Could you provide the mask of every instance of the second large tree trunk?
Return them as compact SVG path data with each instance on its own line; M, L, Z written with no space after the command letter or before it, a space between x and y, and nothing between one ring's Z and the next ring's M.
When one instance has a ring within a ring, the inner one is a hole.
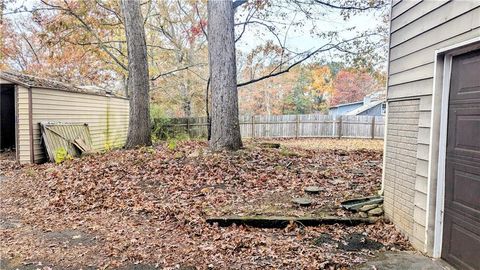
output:
M209 143L210 148L214 150L219 150L223 149L232 150L237 150L242 147L238 113L238 100L236 74L235 40L234 33L234 16L233 1L229 0L216 0L214 1L208 1L208 40L209 62L211 78L210 84L212 105L211 112L211 137Z
M124 16L128 56L128 81L127 86L130 99L130 106L129 123L126 148L131 148L144 145L151 145L151 128L149 106L149 78L146 41L143 20L140 7L140 1L136 0L122 0L122 9Z

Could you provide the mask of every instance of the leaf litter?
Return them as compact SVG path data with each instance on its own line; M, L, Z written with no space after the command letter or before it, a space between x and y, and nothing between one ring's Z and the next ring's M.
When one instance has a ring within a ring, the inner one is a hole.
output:
M234 214L291 215L296 216L332 212L341 216L352 215L339 208L339 203L346 198L373 195L379 190L381 183L381 151L362 149L348 151L339 149L310 149L293 147L277 149L260 148L256 142L249 142L245 149L235 152L209 153L206 142L186 141L179 144L173 149L163 144L131 150L115 150L107 153L88 156L59 164L18 165L10 161L0 161L0 174L8 178L0 184L0 217L7 220L18 220L21 225L0 228L0 249L2 258L28 263L41 262L49 263L55 269L75 269L84 268L113 269L135 265L172 269L280 269L347 269L364 261L377 251L411 249L408 241L388 222L381 220L374 224L353 226L331 225L308 227L293 223L285 229L265 229L240 226L225 227L211 226L205 222L206 217L213 215ZM303 189L312 185L320 186L323 191L311 197L314 203L305 209L290 204L293 197L304 196ZM374 249L358 248L349 251L342 247L348 246L348 239L357 238L362 234L369 243L380 243ZM327 236L332 241L317 241Z

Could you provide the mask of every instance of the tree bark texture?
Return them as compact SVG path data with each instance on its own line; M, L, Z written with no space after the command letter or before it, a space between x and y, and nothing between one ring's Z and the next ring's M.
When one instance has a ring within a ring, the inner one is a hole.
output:
M125 30L126 34L128 57L128 80L127 84L130 100L129 124L127 137L126 148L131 148L144 145L151 145L151 127L149 107L149 74L148 67L147 50L143 20L141 12L140 1L136 0L122 0L122 9L124 16Z
M242 147L238 113L238 99L236 73L235 39L234 34L234 15L233 2L230 0L217 0L213 1L208 1L208 40L209 62L211 78L210 82L212 107L211 110L211 137L209 141L210 148L214 150L237 150Z

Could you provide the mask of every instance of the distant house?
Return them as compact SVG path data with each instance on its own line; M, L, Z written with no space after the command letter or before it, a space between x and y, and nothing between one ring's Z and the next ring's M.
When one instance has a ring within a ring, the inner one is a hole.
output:
M377 116L381 116L385 114L386 108L386 101L384 100L377 100L379 101L374 101L366 103L362 106L351 111L345 114L346 115L360 115Z
M433 257L442 258L459 269L480 269L480 56L480 0L428 1L394 0L392 4L390 28L390 40L387 99L387 121L385 142L383 186L385 214L410 240L413 246Z
M356 101L358 102L340 104L335 106L330 107L329 110L328 115L335 116L345 115L345 114L358 108L363 106L364 102L365 101Z
M128 125L129 109L129 102L127 98L117 96L101 88L81 87L63 83L48 79L22 74L10 72L0 72L0 99L1 103L0 112L1 119L0 126L0 149L15 149L17 161L21 163L37 163L46 161L47 156L42 140L40 123L55 122L78 124L88 124L91 136L92 146L95 150L101 150L107 147L121 147L125 143Z
M341 104L334 106L330 107L328 115L334 116L349 115L359 115L380 116L384 115L386 110L386 102L382 97L381 93L376 92L376 93L367 96L361 101L354 102Z

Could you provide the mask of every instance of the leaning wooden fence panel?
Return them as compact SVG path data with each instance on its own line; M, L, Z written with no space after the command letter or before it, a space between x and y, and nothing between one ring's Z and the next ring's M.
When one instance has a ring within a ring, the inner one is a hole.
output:
M271 115L239 116L241 136L244 138L297 138L314 137L337 138L360 138L383 139L385 128L385 121L383 116L332 116L316 114L310 114L306 115ZM170 132L175 134L182 133L187 134L191 137L206 137L208 133L208 122L206 117L199 117L197 118L177 118L171 119L165 126Z

